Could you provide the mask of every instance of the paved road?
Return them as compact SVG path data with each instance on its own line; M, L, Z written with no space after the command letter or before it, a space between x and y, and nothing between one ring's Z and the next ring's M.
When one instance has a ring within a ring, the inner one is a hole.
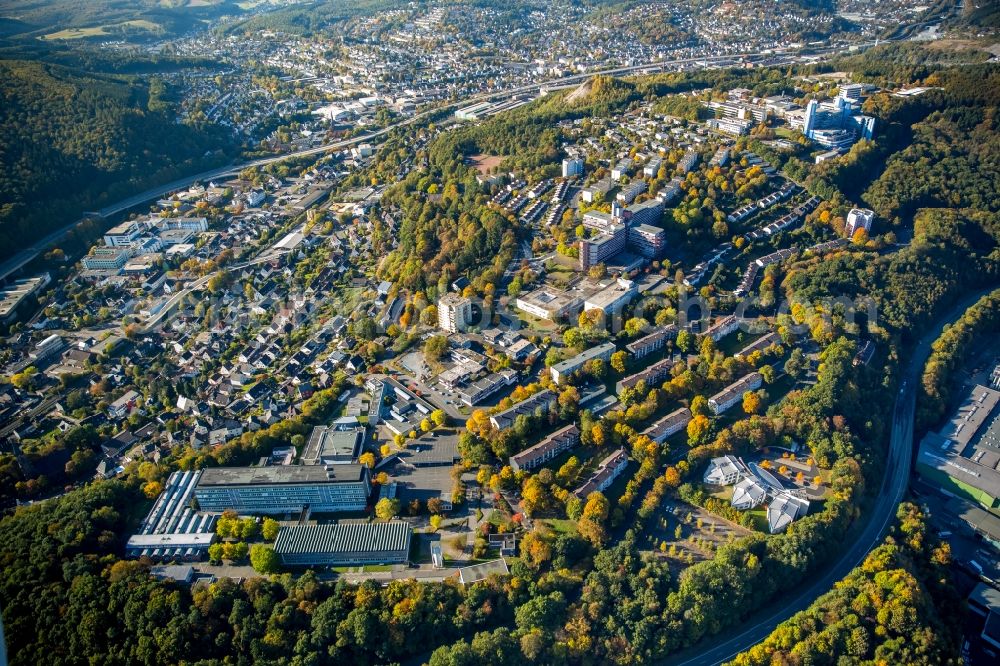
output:
M16 419L4 425L0 429L0 439L5 438L19 428L25 423L29 423L36 417L48 413L63 396L61 392L55 395L47 397L23 414L19 415Z
M287 253L287 250L279 250L272 247L253 259L233 264L207 274L196 280L175 293L159 311L145 321L140 329L141 334L146 334L154 330L163 323L166 318L170 316L178 305L187 295L204 287L212 277L223 271L232 272L237 272L247 267L271 261Z
M645 71L661 71L688 64L703 63L708 67L715 63L738 59L781 58L795 58L795 53L755 52L649 62L631 66L604 69L572 76L540 81L510 89L476 94L420 113L379 130L355 137L277 156L232 164L179 179L134 195L96 211L102 218L112 216L198 182L204 182L236 173L247 167L261 166L294 158L319 154L379 138L396 129L416 123L433 114L463 105L535 91L547 86L563 86L584 81L598 74L619 75ZM72 222L54 231L0 263L0 281L17 272L87 218ZM827 47L815 50L818 55L833 55L854 48L867 48L876 42L866 42L853 46Z
M913 350L903 374L894 409L889 453L886 464L886 474L876 503L868 513L863 526L856 534L854 543L846 543L839 559L791 600L781 600L761 611L766 617L757 616L745 625L734 628L738 633L725 640L712 637L664 661L665 666L715 666L727 661L765 639L779 624L805 608L861 563L871 550L881 542L895 517L897 506L902 500L908 484L913 454L913 422L917 387L932 344L941 334L945 326L958 318L977 300L992 289L985 289L960 302L941 318L936 326L921 338Z

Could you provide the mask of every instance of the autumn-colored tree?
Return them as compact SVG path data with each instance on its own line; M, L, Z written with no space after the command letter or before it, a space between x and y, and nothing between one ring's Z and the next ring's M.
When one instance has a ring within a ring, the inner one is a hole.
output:
M551 547L547 541L535 532L529 532L521 539L520 550L521 556L525 563L533 569L537 569L542 565L550 560L552 555L552 551Z
M539 480L537 476L531 476L525 482L522 488L522 506L525 513L529 516L535 515L536 512L544 507L548 498L548 494L544 486Z
M687 425L687 432L689 444L692 446L700 445L707 441L710 434L711 424L707 417L703 415L695 415Z
M426 503L427 509L430 513L435 514L442 514L444 511L444 502L438 497L430 497Z
M743 394L743 400L742 404L744 412L749 415L758 414L762 406L762 402L761 397L758 392L748 391Z
M377 502L375 506L375 513L377 518L384 521L388 521L398 514L399 510L399 500L385 497Z
M484 465L480 467L477 473L476 480L478 485L482 487L486 487L487 486L492 475L492 469L489 465Z
M664 474L665 483L672 488L677 488L681 482L681 478L677 468L673 466L668 466Z
M610 358L610 365L617 373L624 373L626 370L627 353L624 351L615 351Z
M449 421L449 417L445 411L441 409L437 409L432 412L430 416L433 422L436 426L441 427L447 425Z
M690 404L690 410L693 415L700 415L707 416L711 413L707 398L700 394L693 397Z

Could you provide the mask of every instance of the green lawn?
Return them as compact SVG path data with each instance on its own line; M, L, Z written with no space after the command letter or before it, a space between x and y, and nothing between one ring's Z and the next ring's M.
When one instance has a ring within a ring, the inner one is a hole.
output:
M570 534L575 534L577 531L577 527L574 521L567 519L558 519L553 518L549 519L539 519L538 522L547 526L557 535Z
M137 29L152 32L161 31L161 26L153 22L142 19L137 19L116 24L78 28L69 28L44 35L40 39L45 41L66 40L72 40L105 36L115 34L115 28Z

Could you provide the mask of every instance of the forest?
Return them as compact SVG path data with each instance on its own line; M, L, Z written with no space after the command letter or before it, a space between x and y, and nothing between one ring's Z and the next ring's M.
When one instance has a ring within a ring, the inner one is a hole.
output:
M23 42L66 29L108 26L134 21L147 21L155 26L155 35L178 34L196 27L201 20L242 12L238 2L231 0L213 0L205 2L188 2L181 0L88 0L84 3L77 0L4 0L4 16L0 21L0 41Z
M992 340L1000 329L1000 289L984 296L970 308L933 343L932 352L925 366L921 379L921 391L918 398L917 426L919 431L927 428L939 421L951 404L953 388L956 382L954 373L975 353L979 351Z
M0 257L6 257L38 238L79 218L82 211L98 209L142 189L227 162L230 138L219 128L196 128L174 122L168 88L156 82L148 83L134 76L94 73L43 62L0 60L0 152L5 168L0 176Z
M945 664L955 661L959 643L960 598L948 582L951 554L947 543L935 539L920 508L912 503L903 503L897 511L897 522L891 535L865 558L864 562L808 608L781 624L763 641L729 662L729 666L766 666L772 664Z

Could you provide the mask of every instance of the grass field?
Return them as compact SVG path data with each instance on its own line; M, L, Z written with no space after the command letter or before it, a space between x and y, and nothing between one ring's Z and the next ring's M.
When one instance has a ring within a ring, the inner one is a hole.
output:
M48 41L63 40L71 40L107 36L116 34L117 30L121 28L135 30L144 30L150 32L157 32L161 30L161 26L151 21L140 19L109 25L95 26L84 28L69 28L42 36L41 39Z

